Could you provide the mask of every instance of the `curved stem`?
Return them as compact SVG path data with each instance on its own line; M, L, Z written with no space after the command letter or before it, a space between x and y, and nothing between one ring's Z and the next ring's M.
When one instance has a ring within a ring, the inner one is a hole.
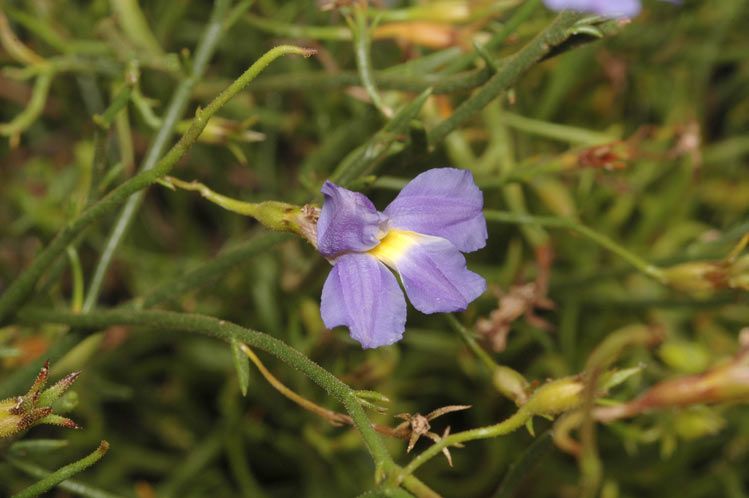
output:
M198 44L190 75L178 85L165 112L161 126L144 158L140 171L144 172L153 169L166 149L179 119L183 116L194 87L202 76L213 54L224 31L223 22L224 13L229 5L228 1L223 0L215 2L209 21ZM105 275L116 251L125 235L143 199L143 194L139 193L128 199L113 227L99 258L90 282L83 310L88 311L95 307Z
M25 130L30 127L43 111L54 75L54 71L47 69L40 73L36 78L32 92L31 98L26 108L8 123L0 123L0 135L9 136L12 140Z
M113 325L133 325L189 332L211 336L228 341L236 339L258 349L263 350L275 356L285 363L299 370L321 387L330 395L343 404L360 434L380 473L389 473L395 465L383 442L373 428L358 399L354 390L297 350L271 336L216 318L202 315L160 311L138 311L130 309L119 309L78 314L60 311L37 309L25 309L18 313L19 320L26 324L55 323L78 327L101 329Z
M367 22L367 15L366 11L369 7L365 4L357 3L354 6L354 20L349 22L352 31L354 42L355 57L360 78L373 104L385 117L392 118L393 111L384 104L380 95L373 77L373 71L370 53L370 29Z
M126 498L121 495L117 495L81 482L73 479L66 479L57 485L58 488L69 493L87 498ZM24 473L33 478L42 479L46 478L52 474L50 471L24 460L20 460L13 457L6 457L7 462L16 469Z
M469 348L487 368L491 373L498 365L494 360L477 342L469 330L466 329L453 314L447 313L445 316L453 329L458 333Z
M403 469L400 475L401 479L411 474L422 465L441 452L443 448L454 445L473 440L492 438L508 434L523 426L533 415L522 407L509 418L497 424L456 433L440 440L428 448L416 457L406 466Z
M434 146L442 142L446 136L510 87L529 69L551 52L552 48L556 47L572 36L571 27L582 18L582 14L564 11L543 31L534 38L501 66L490 80L455 110L452 115L440 123L428 133L429 143Z
M14 281L0 298L0 324L5 323L18 306L26 300L33 290L35 284L42 274L66 248L73 239L92 223L113 210L133 194L147 187L168 173L198 138L210 118L233 97L242 90L275 59L284 55L295 54L309 56L315 53L308 49L293 46L281 45L268 51L237 79L222 92L204 109L198 109L190 127L180 139L152 169L141 172L115 189L98 202L87 209L76 219L57 234L48 246L37 256L29 267ZM93 299L90 289L86 300Z
M13 496L12 498L30 498L38 496L54 487L61 482L82 471L99 461L109 449L109 445L106 441L102 441L97 449L87 456L75 462L60 468L43 479L28 487Z
M662 283L666 282L663 271L608 237L594 230L571 219L546 216L537 216L489 210L483 212L488 221L522 224L536 224L542 226L570 229L591 240L620 257L644 274Z

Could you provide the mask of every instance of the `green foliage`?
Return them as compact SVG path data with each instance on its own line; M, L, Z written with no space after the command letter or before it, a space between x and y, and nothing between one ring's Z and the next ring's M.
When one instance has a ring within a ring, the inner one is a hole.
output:
M539 0L353 2L116 0L88 2L0 1L0 436L0 495L37 496L48 491L91 497L233 497L456 496L740 497L749 494L748 337L740 332L749 322L749 237L749 129L748 8L745 1L649 3L631 23L547 10ZM419 171L446 165L469 169L484 192L489 247L469 256L469 266L487 278L491 288L462 314L424 316L410 309L405 338L394 346L364 351L342 330L326 331L319 315L319 294L329 265L313 248L320 185L327 178L364 192L382 206ZM51 361L52 388L33 381L46 359ZM35 423L64 424L70 411L82 431Z

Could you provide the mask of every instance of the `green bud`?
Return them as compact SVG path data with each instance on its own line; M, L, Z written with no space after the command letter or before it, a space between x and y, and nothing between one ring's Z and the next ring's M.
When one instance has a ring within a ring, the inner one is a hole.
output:
M529 385L526 379L518 372L508 367L498 366L494 370L492 380L496 389L506 397L514 401L518 405L524 405L528 399L528 393Z
M705 370L709 365L711 359L709 351L703 346L698 343L680 340L672 340L664 343L660 348L658 352L661 359L672 369L686 373L697 373Z
M695 439L716 434L725 426L725 421L715 410L702 406L697 406L683 411L677 412L673 418L672 423L673 429L680 438L687 440Z
M668 285L678 290L699 296L704 296L709 295L718 289L726 286L727 280L726 267L720 262L700 261L680 264L664 269L663 274Z
M579 376L573 376L550 381L537 389L530 398L523 408L534 415L547 416L552 416L566 412L579 406L582 401L582 394L584 387L582 380Z

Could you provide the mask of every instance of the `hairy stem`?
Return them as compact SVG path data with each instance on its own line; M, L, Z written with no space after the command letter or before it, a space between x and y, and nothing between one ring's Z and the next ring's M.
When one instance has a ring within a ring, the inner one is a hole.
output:
M96 450L87 456L75 462L65 466L50 474L41 480L12 496L12 498L30 498L38 496L48 491L63 481L76 474L81 472L97 462L105 455L109 448L109 444L105 441L102 441Z
M495 425L477 428L453 434L436 442L412 460L408 465L404 467L400 476L403 477L410 475L422 465L441 452L443 448L469 441L481 439L487 439L506 435L521 427L532 417L531 413L521 407L515 414L503 421Z
M451 116L443 121L428 133L429 143L435 145L441 143L445 137L506 90L515 84L522 75L545 56L550 53L551 49L561 44L571 36L570 28L582 18L582 14L565 11L560 14L547 28L534 38L500 67L491 79L474 94L460 105Z
M177 123L184 114L194 87L202 76L213 54L224 31L223 18L230 2L226 0L218 0L214 5L210 19L198 44L190 75L178 85L167 108L161 125L142 163L140 171L145 172L155 168L159 159L167 148ZM83 310L88 311L94 307L98 298L104 278L116 251L125 235L142 202L144 194L139 193L130 197L121 211L102 251L90 282Z
M113 325L133 325L189 332L211 336L227 341L233 338L274 355L285 363L299 370L321 387L331 396L342 403L360 433L379 471L383 474L391 472L394 465L393 461L382 441L373 428L358 399L354 390L298 351L281 341L266 334L239 326L217 318L200 315L161 311L138 311L130 309L102 311L97 311L81 314L59 311L36 309L28 309L19 311L18 317L22 323L55 323L78 327L93 328L99 329Z
M295 46L282 45L272 49L265 54L227 88L222 92L204 109L198 109L190 127L180 139L152 169L144 171L122 184L96 203L87 209L77 218L57 234L48 246L36 257L32 263L8 288L0 298L0 324L6 323L16 308L28 298L41 275L56 259L75 238L79 234L92 223L113 210L134 193L144 189L169 172L177 162L197 140L210 118L233 97L242 90L275 59L284 55L293 54L308 56L312 55L313 51ZM87 300L93 295L90 288Z

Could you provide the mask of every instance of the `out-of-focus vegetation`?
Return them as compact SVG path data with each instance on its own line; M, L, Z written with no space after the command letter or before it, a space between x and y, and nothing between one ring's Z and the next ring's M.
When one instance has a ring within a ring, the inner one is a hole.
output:
M749 7L744 0L649 2L631 23L547 10L539 0L383 2L100 0L92 1L2 0L0 9L0 400L0 494L101 497L344 497L351 496L488 497L744 497L749 493L749 332L749 260L741 239L749 230ZM269 231L255 221L226 211L191 192L153 184L167 174L243 201L320 204L319 186L327 178L368 194L381 208L420 171L446 165L469 169L484 192L490 244L468 258L470 267L487 278L491 288L463 314L424 316L410 308L405 338L396 345L364 352L343 330L325 331L319 312L320 290L329 265L303 238ZM49 391L35 379L46 359L51 362ZM244 73L230 95L212 100Z

